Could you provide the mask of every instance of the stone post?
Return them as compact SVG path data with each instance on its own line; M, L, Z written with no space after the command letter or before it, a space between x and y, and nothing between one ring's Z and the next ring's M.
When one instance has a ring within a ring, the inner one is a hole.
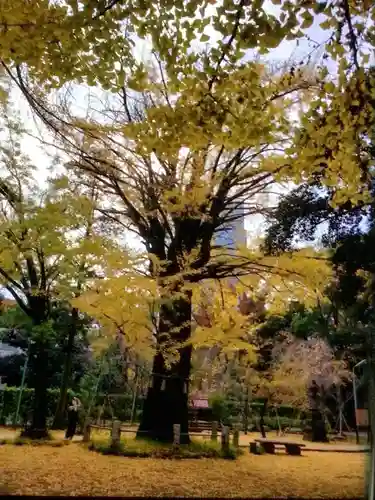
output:
M114 449L118 448L119 444L120 444L121 430L121 423L118 419L113 422L111 434L111 448Z
M218 422L214 421L213 423L212 421L211 437L211 441L217 442L218 432Z
M229 451L229 429L227 426L223 426L222 428L221 435L221 447L223 452L226 453Z
M181 428L180 424L174 424L173 427L173 440L174 438L173 444L175 448L178 448L180 446L180 442Z

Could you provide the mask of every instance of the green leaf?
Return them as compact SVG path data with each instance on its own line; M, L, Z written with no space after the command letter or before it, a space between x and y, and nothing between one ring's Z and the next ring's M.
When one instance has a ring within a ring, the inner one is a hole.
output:
M324 30L330 29L332 27L332 23L330 19L328 19L324 21L318 25Z
M368 54L363 54L362 57L362 63L364 64L368 64L370 59L370 55Z
M335 86L333 82L326 82L324 85L324 89L327 93L331 93L334 92L335 88Z
M201 42L205 42L209 41L210 37L208 35L204 34L203 34L200 39Z
M314 19L312 15L308 12L304 12L302 16L304 20L303 21L301 25L301 28L304 29L308 29L313 23Z

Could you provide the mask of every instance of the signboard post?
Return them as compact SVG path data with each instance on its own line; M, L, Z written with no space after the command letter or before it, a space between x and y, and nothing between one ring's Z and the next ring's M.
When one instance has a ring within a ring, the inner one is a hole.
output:
M2 420L4 407L4 392L7 384L2 382L2 378L0 375L0 421Z
M369 416L368 409L359 409L357 408L355 412L356 423L358 428L367 428L369 425Z

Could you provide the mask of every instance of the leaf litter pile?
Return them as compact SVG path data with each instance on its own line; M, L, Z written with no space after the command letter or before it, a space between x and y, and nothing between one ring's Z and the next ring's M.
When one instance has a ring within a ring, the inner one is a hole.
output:
M229 461L217 459L173 460L104 456L88 450L75 442L60 448L48 446L18 446L6 445L0 446L0 493L34 495L58 495L157 496L234 497L272 497L289 496L335 498L350 498L362 496L364 492L364 478L366 454L361 453L306 453L300 457L288 456L282 452L275 455L252 456L247 452L235 461Z

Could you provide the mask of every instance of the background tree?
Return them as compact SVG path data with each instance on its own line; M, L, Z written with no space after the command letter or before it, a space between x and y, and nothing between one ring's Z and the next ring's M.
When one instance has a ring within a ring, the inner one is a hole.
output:
M63 308L63 304L79 291L83 285L83 277L99 263L104 251L109 248L107 240L92 233L92 199L82 193L73 190L69 192L61 184L61 179L47 183L45 188L37 184L35 177L35 168L22 152L21 145L22 131L17 117L13 118L9 105L5 104L3 108L3 118L8 138L1 146L1 156L2 177L0 183L1 208L0 229L2 237L0 251L0 281L30 321L28 352L30 361L31 386L35 389L34 407L32 427L26 432L32 436L42 436L46 434L46 401L48 354L62 330L53 314L56 302ZM70 359L79 324L78 311L67 313L71 317L75 315L71 333L67 340ZM64 373L61 390L66 393L68 368ZM85 234L81 240L76 238L82 230Z
M347 369L345 361L335 358L335 354L325 341L316 337L311 337L306 340L301 340L288 336L284 340L275 345L273 354L274 360L270 376L268 388L274 401L278 402L289 403L304 410L311 410L312 441L328 441L324 419L327 397L330 391L334 391L351 378L351 372Z
M21 386L22 372L31 336L32 326L28 317L18 306L14 306L0 316L0 321L2 332L1 341L20 350L19 354L5 357L0 359L0 374L6 378L8 386ZM51 318L53 330L56 334L55 344L51 344L48 354L48 367L47 386L53 388L60 387L63 377L66 346L67 325L70 319L70 309L53 302L51 308ZM79 387L79 383L88 366L90 354L87 333L91 322L84 318L77 327L77 333L72 351L72 378L70 387L76 391ZM25 375L25 384L29 386L30 365Z

